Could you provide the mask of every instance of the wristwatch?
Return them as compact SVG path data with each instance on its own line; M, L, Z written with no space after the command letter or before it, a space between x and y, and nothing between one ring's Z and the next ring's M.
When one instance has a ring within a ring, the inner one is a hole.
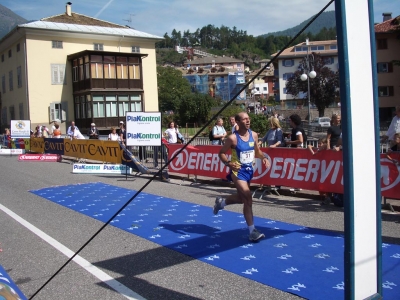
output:
M228 166L231 161L229 160L225 162L223 162L225 166Z

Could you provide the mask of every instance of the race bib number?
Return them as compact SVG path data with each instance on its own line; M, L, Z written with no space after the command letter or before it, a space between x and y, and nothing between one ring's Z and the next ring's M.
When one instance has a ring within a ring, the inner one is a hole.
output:
M240 154L240 163L245 164L251 164L253 162L254 158L254 150L250 150L248 151L242 151Z

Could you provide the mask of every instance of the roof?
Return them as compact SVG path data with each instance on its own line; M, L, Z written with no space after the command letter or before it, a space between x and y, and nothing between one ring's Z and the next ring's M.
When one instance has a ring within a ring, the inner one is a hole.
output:
M119 36L132 37L136 37L158 39L164 39L158 36L139 31L134 29L128 28L122 26L118 27L111 27L87 25L80 24L64 23L45 21L40 20L32 22L19 25L17 26L21 28L41 29L45 29L51 31L60 31L82 33L102 34Z
M390 19L381 23L377 24L374 26L375 30L375 33L390 33L398 31L400 31L400 16L397 16L397 17Z
M52 22L57 23L73 24L80 25L84 25L97 26L106 27L123 28L127 28L124 26L113 23L105 21L91 17L76 13L71 13L71 17L65 13L57 15L40 19L40 21Z
M184 65L189 65L187 64L194 65L214 64L233 63L244 63L244 61L242 60L237 59L229 57L204 57L194 60L185 62Z
M283 58L282 57L286 58L291 57L291 58L300 57L304 57L307 53L307 51L294 51L295 47L302 46L307 46L306 42L303 42L291 47L290 47L286 49L280 54L279 58ZM308 46L334 45L337 44L337 40L329 40L325 41L309 41ZM322 56L331 55L337 55L337 50L319 50L315 51L309 51L311 52L315 52ZM278 52L271 54L271 58L276 56Z

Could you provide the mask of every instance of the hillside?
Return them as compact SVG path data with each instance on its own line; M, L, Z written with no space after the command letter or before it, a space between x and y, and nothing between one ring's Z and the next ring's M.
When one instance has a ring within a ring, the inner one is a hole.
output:
M310 32L315 35L316 34L324 27L328 29L331 28L336 27L335 12L336 11L327 11L329 12L324 12L307 28L305 33ZM298 25L294 27L281 31L268 33L263 35L260 36L262 37L266 37L270 35L277 36L288 36L292 37L300 31L313 17L308 18L310 19L304 21Z
M0 39L2 38L17 25L28 22L27 21L27 20L23 18L11 11L11 10L0 4Z

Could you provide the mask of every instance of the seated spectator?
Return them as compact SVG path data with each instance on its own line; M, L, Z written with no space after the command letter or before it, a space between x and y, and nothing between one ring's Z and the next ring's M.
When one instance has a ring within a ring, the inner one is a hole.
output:
M120 141L121 139L120 140L120 136L121 135L117 134L116 129L117 128L113 127L111 128L111 132L108 136L108 140L115 141Z
M42 133L42 137L44 138L48 138L49 137L49 133L46 127L44 126L42 126L41 129Z
M89 139L99 139L99 132L97 128L96 127L95 123L91 123L91 127L88 132Z
M39 125L35 127L35 130L34 137L38 138L42 136L41 133L41 129L40 125Z
M73 126L71 126L71 131L72 135L71 136L71 140L76 139L85 139L85 138L81 133L77 127Z

